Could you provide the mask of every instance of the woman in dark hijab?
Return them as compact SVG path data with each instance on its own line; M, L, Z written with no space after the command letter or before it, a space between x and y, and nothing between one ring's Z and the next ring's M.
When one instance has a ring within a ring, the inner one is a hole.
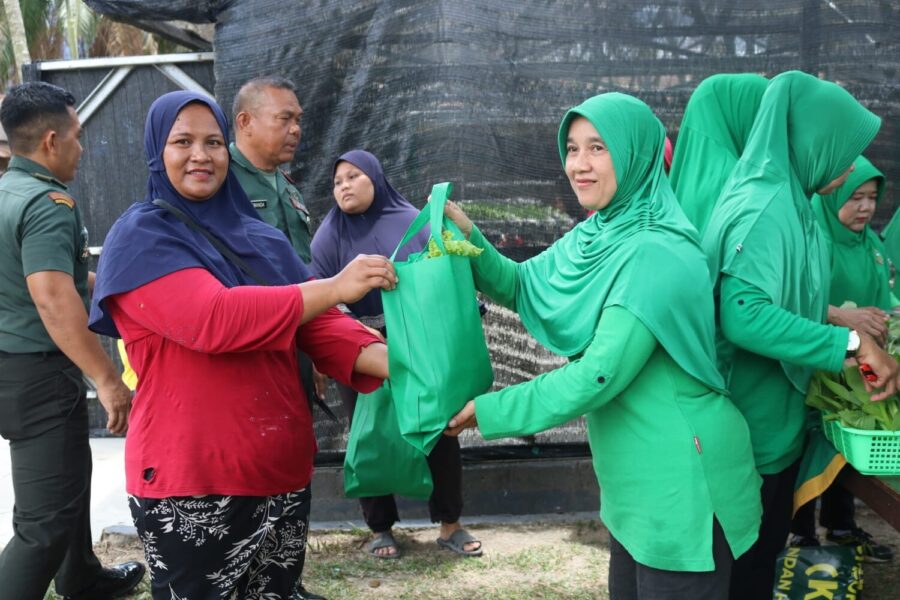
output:
M145 199L129 208L110 229L99 266L90 317L93 331L124 340L129 358L139 376L126 443L126 485L134 521L145 548L154 599L229 597L289 597L300 570L308 522L312 460L316 448L311 417L297 373L296 347L308 354L321 371L363 391L373 391L387 375L386 349L379 339L334 308L335 303L356 301L374 287L392 288L396 280L390 262L383 257L364 256L330 280L314 281L282 233L260 221L229 167L227 123L217 103L192 92L172 92L157 99L150 108L145 129L145 149L150 171Z
M311 245L313 270L318 277L331 277L361 253L390 256L419 211L400 194L386 179L382 166L375 156L363 150L354 150L340 155L333 168L335 205L329 212L313 238ZM459 521L462 509L462 469L459 444L455 437L442 436L428 458L435 488L429 501L431 521L442 523L438 544L463 555L476 556L482 554L481 543L462 528ZM368 552L379 558L397 558L401 554L391 531L399 516L394 496L389 495L360 499L365 521L375 535ZM347 305L348 310L363 323L385 332L380 290L374 289L358 301ZM410 253L420 251L427 242L430 233L427 227L401 249L396 258L403 261ZM340 384L339 389L348 414L353 416L358 392Z

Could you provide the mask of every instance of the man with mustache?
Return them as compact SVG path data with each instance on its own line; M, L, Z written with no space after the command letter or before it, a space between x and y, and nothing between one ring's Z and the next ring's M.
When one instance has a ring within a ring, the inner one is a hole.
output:
M256 209L264 221L285 233L303 263L310 263L310 245L311 235L308 211L294 182L277 167L292 160L301 136L301 119L303 112L296 95L293 83L281 77L260 77L246 82L235 97L233 108L235 140L229 147L232 159L231 168Z
M303 112L296 95L296 88L292 82L282 77L271 76L251 79L242 85L234 100L233 109L235 140L229 147L232 160L230 167L262 219L283 232L302 261L309 264L311 260L310 246L311 230L308 211L301 195L294 183L279 167L292 160L301 137L301 119ZM311 406L315 399L322 405L320 393L315 390L311 360L300 353L299 360L301 381ZM308 592L302 585L302 563L301 576L290 600L326 600L321 596Z

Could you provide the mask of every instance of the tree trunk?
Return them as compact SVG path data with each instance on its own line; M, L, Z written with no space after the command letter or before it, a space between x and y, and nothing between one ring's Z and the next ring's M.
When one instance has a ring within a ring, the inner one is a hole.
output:
M80 23L80 16L81 0L66 0L66 25L67 41L70 52L70 58L73 60L80 58L80 51L79 47L80 33L79 29Z
M13 47L15 66L13 78L13 83L17 84L21 82L22 67L31 62L24 25L22 17L21 8L18 0L3 0L6 18Z

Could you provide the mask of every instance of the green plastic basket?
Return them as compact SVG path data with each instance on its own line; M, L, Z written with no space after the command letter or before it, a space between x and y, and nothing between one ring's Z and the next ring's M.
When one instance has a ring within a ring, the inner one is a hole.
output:
M845 427L837 420L824 420L823 414L823 431L826 437L835 447L861 474L870 475L900 475L900 431L866 430Z

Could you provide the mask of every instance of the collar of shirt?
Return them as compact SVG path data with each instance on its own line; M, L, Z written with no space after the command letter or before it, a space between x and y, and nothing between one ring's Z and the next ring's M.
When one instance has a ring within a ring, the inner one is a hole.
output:
M45 167L39 163L19 155L14 155L11 159L9 165L8 170L21 170L36 178L61 187L63 189L68 189L66 185L60 181Z
M267 172L257 167L246 158L233 141L229 146L229 150L233 160L241 167L249 171L257 174L263 177L272 177L273 173L276 177L279 172L278 168L273 172Z

